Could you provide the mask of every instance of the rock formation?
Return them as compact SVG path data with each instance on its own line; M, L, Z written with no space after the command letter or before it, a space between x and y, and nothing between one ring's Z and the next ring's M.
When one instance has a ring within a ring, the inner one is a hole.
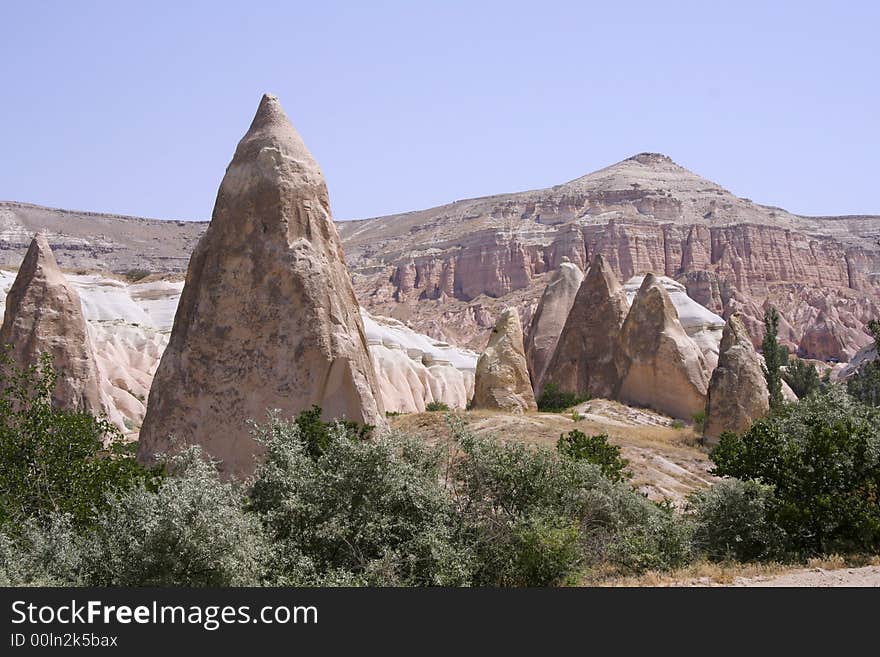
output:
M565 258L555 272L544 291L532 318L525 342L526 356L533 386L536 395L540 395L545 370L555 351L556 346L584 277L579 267Z
M519 315L515 308L508 308L500 315L487 346L477 362L473 403L473 408L494 409L517 413L537 410L524 352L522 331Z
M429 402L441 402L452 408L464 409L473 395L477 354L432 340L411 330L401 322L386 317L373 317L362 311L366 335L376 371L382 403L386 410L403 413L424 412Z
M676 310L680 322L685 331L700 349L703 354L709 373L713 370L717 363L719 347L725 320L688 296L684 285L666 276L655 276L656 280L667 292ZM644 281L644 275L636 275L623 284L630 305Z
M100 389L98 373L92 344L88 332L79 295L64 277L43 234L37 234L32 240L13 284L7 296L3 323L0 329L0 346L11 345L11 357L16 366L23 367L37 364L42 354L49 354L59 377L52 395L53 404L58 408L87 411L97 415L105 411Z
M247 420L263 421L269 408L290 416L315 404L322 406L324 419L343 418L373 425L384 425L384 411L377 397L378 384L338 234L331 218L327 188L320 169L273 95L264 96L249 130L239 144L219 189L211 223L192 255L169 343L155 376L140 436L139 459L147 461L173 444L198 443L216 460L225 474L245 475L252 471L259 448L249 435Z
M713 371L708 388L704 433L705 440L710 443L716 443L721 434L727 431L739 433L747 429L754 420L763 416L769 411L769 402L766 382L762 370L762 359L756 352L745 326L737 315L732 315L724 327L717 368Z
M619 334L629 309L625 293L603 256L597 254L582 282L568 316L545 374L544 383L553 382L563 391L591 397L614 398L618 392L620 380L616 356Z
M700 350L681 325L676 309L667 292L653 274L647 274L644 279L621 329L617 359L621 380L618 399L623 402L646 406L679 418L689 419L695 414L704 410L709 376L705 360Z
M416 331L481 351L500 310L514 304L525 318L564 256L583 269L596 254L602 254L621 282L647 270L685 283L689 295L720 316L739 312L757 347L762 337L762 308L772 304L782 313L780 340L789 347L824 359L849 359L869 341L865 322L880 315L880 250L875 240L880 231L880 216L806 217L741 198L656 153L641 153L603 169L550 188L464 200L421 211L340 223L338 227L355 279L357 297L371 314L400 318ZM160 221L49 209L17 202L0 202L0 264L17 264L35 230L47 229L58 259L64 266L120 271L138 266L157 271L180 270L205 223ZM820 310L827 318L815 325Z

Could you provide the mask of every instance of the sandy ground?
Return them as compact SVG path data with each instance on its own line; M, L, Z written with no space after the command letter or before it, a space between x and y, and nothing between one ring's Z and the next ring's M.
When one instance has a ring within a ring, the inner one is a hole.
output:
M880 566L868 566L867 567L826 570L821 568L797 570L786 574L770 577L738 578L729 586L742 587L880 587Z
M691 491L711 485L715 480L708 472L712 465L694 432L690 427L675 428L669 418L647 410L631 408L608 400L593 400L577 407L581 419L574 420L572 414L534 413L514 415L488 411L468 411L460 413L467 421L472 431L479 435L491 435L503 440L514 440L554 447L561 434L577 429L588 435L608 433L610 442L620 446L622 455L630 461L631 483L653 500L670 499L680 504ZM431 441L446 438L449 434L442 412L401 415L392 419L392 426L411 435L422 436Z

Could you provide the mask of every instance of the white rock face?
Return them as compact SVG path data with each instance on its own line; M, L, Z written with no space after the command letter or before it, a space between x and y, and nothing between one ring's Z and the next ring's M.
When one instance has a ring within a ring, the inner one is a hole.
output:
M166 346L184 282L163 280L131 284L98 274L66 276L79 294L95 351L101 389L113 402L129 432L136 432L143 420L146 400L156 368ZM400 412L422 412L430 401L440 401L453 408L464 408L473 394L477 353L440 342L414 331L398 320L384 317L373 317L361 309L363 322L386 410ZM6 295L15 278L15 271L0 270L0 318L2 318Z
M722 334L725 324L725 320L688 296L684 285L666 276L656 276L656 280L660 283L667 292L678 313L680 323L690 338L697 344L704 356L710 374L717 365ZM630 306L646 275L641 274L628 279L623 286Z
M99 383L102 394L109 398L120 416L120 422L127 432L137 431L145 412L145 403L156 367L167 344L170 330L183 282L160 281L138 284L129 284L106 276L68 274L67 280L79 294L98 366ZM15 272L0 269L0 314L4 312L5 296L15 277Z
M370 351L379 381L380 394L386 410L400 412L423 412L427 404L433 401L443 402L451 408L464 408L474 391L474 374L478 357L476 353L433 340L429 337L412 330L398 320L385 317L374 317L362 309L361 313Z

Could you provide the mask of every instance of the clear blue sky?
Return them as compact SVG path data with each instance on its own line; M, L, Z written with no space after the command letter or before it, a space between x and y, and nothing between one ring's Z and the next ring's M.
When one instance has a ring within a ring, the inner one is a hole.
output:
M828 2L444 2L56 2L3 0L0 6L0 145L0 198L70 208L170 218L208 219L222 174L264 91L275 92L325 172L336 218L349 219L423 208L462 198L548 186L571 179L643 151L658 151L743 196L806 214L880 213L880 41L880 2Z

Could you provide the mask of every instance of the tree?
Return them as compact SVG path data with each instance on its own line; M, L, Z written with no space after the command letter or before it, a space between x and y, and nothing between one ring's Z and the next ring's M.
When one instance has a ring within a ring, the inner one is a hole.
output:
M814 366L806 361L796 357L789 360L788 366L782 376L785 381L799 398L805 397L814 391L822 388L822 382Z
M873 406L880 406L880 360L874 359L862 365L859 369L847 382L847 390L849 394L864 403ZM872 320L867 324L875 342L875 349L880 355L880 322Z
M563 456L592 463L600 467L602 474L612 481L619 482L628 478L629 474L625 471L629 464L628 460L622 457L620 447L609 443L607 433L589 436L578 430L572 430L566 435L561 435L557 443L557 451Z
M25 368L16 366L7 352L0 354L0 525L9 522L19 526L28 518L47 517L52 513L69 514L76 526L92 523L98 512L107 507L107 492L127 489L139 483L153 486L161 473L156 469L146 470L136 462L130 445L126 444L120 431L104 418L96 418L88 412L64 410L53 407L51 397L58 375L48 355L44 354L39 363Z
M770 409L774 411L782 407L784 401L782 394L782 380L780 372L780 367L786 364L787 356L783 357L783 353L778 341L779 312L771 305L765 313L764 320L765 333L762 343L762 350L765 362L762 368L767 383Z
M796 556L854 552L875 553L880 547L880 412L854 400L839 386L831 386L827 391L809 396L798 403L787 405L768 417L757 421L741 436L726 432L710 456L715 465L712 474L746 480L756 480L774 487L768 520L785 531L788 552Z

